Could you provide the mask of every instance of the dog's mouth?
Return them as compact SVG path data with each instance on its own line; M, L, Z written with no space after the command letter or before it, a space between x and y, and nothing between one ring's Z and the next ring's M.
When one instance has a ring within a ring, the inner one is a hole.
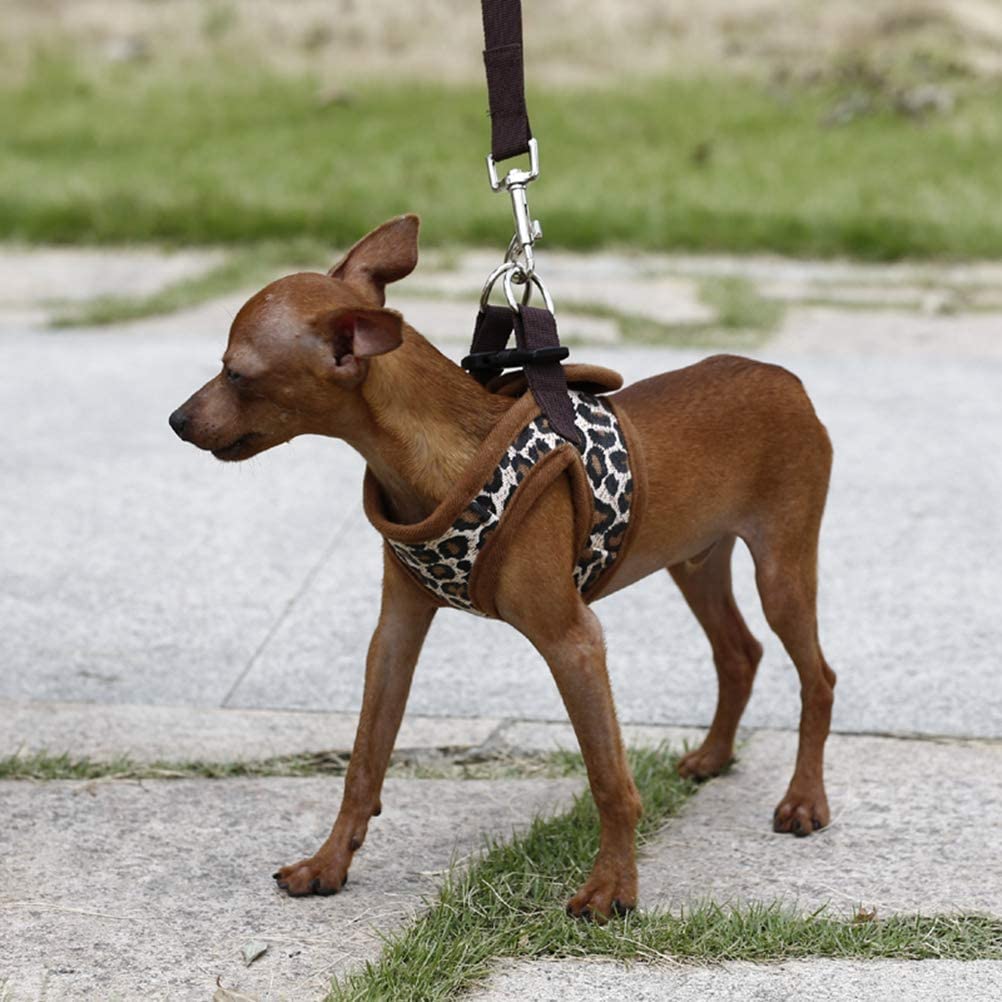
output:
M237 461L248 457L257 451L256 444L262 437L261 433L253 432L248 432L238 438L229 445L219 449L211 450L213 457L223 461Z

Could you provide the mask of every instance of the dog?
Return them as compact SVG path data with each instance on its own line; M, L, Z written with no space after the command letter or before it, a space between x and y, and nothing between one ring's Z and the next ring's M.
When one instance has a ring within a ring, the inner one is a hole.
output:
M798 378L780 367L720 354L683 369L644 379L612 395L610 404L629 426L644 480L643 512L602 596L667 568L709 640L718 679L717 708L704 743L678 761L680 775L698 780L717 775L732 759L735 736L763 650L738 611L731 587L730 557L737 538L749 546L765 616L799 673L802 703L797 760L788 789L773 813L773 830L806 837L831 820L823 780L823 752L830 725L835 677L819 645L816 612L818 539L833 457L829 438ZM402 527L428 520L520 398L483 387L385 306L385 286L408 275L418 262L418 218L407 214L385 223L360 240L329 272L292 274L268 285L243 305L232 324L221 371L169 417L175 434L226 462L241 461L305 433L341 438L362 454L368 465L367 478ZM526 635L548 664L575 730L600 818L600 846L590 876L567 905L570 914L602 921L636 906L635 828L643 810L624 752L607 674L602 628L570 574L581 548L571 476L550 479L524 509L517 534L509 534L491 589L492 613ZM363 701L342 803L330 835L313 856L280 868L273 877L289 895L334 894L342 888L372 818L381 812L381 789L423 640L442 599L419 583L389 542L385 546L381 609L368 651Z

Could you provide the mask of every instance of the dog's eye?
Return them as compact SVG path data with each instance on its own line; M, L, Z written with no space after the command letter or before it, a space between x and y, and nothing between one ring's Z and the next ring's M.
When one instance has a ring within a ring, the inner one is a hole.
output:
M232 384L238 384L243 381L243 377L240 373L228 367L225 370L225 374L228 381Z

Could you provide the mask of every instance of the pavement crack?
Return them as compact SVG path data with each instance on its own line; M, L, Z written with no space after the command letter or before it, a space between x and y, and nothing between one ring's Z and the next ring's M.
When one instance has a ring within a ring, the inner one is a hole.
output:
M320 556L308 570L299 586L285 604L251 655L241 672L232 684L220 705L221 708L230 708L231 701L261 656L304 594L309 590L316 578L333 554L357 512L353 510L344 520L335 532Z

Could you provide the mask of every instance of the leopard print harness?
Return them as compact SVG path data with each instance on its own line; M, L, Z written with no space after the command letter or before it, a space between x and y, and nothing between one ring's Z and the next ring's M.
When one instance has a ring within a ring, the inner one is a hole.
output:
M481 615L485 614L475 606L470 593L470 575L485 542L500 525L510 500L540 459L565 442L539 414L516 435L491 476L443 534L418 543L386 539L393 552L427 590L451 607ZM634 482L627 445L619 420L607 400L581 391L570 390L577 426L584 440L578 449L592 499L593 515L586 542L572 573L579 591L585 596L614 563L622 548L631 513Z

